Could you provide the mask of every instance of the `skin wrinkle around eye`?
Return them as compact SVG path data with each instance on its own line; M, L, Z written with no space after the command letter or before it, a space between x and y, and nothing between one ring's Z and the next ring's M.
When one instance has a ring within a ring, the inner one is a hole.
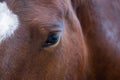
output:
M6 3L7 2L0 2L0 18L1 16L0 21L0 42L4 40L14 34L14 31L18 28L19 24L18 16L11 11L8 7Z

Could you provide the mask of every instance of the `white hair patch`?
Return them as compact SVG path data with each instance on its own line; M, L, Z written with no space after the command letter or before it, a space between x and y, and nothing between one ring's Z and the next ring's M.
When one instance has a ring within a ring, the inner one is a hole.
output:
M6 3L7 2L0 2L0 42L4 40L14 34L15 30L17 29L19 25L19 21L18 16L11 11L8 7Z

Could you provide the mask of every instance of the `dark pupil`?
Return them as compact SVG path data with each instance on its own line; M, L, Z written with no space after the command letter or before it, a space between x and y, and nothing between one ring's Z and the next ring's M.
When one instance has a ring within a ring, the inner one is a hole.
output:
M56 44L59 39L60 35L56 33L50 33L48 36L48 37L44 45L44 47L47 47L55 44L55 42Z

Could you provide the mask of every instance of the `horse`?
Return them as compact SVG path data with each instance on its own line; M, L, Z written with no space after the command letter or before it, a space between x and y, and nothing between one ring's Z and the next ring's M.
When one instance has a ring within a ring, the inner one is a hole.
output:
M0 0L0 80L120 80L120 75L119 50L119 5L119 0Z
M86 67L87 57L86 48L82 32L79 21L74 11L71 1L67 0L0 0L0 53L0 80L83 80L87 77L85 77L86 70L85 72Z

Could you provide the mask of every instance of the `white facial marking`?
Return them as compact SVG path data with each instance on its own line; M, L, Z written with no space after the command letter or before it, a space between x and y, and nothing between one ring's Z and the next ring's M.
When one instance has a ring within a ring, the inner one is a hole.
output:
M8 7L6 3L7 2L0 2L0 42L4 40L14 34L15 30L17 29L19 25L19 21L17 15L12 12Z

